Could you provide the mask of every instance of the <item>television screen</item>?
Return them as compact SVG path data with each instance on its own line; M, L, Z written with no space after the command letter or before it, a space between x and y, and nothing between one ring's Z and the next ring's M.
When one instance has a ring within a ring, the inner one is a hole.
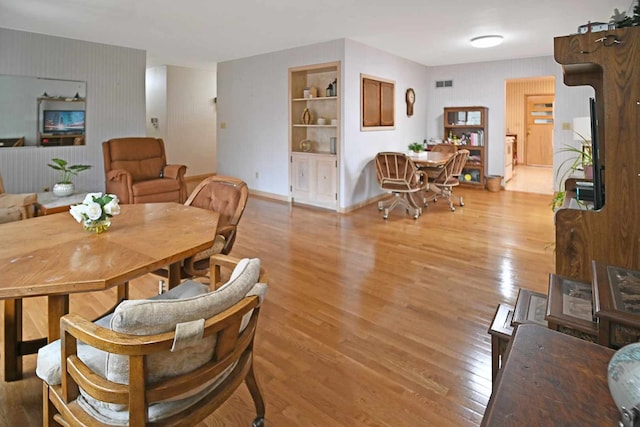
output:
M85 128L85 111L55 110L43 110L43 133L57 133L80 134L84 134Z

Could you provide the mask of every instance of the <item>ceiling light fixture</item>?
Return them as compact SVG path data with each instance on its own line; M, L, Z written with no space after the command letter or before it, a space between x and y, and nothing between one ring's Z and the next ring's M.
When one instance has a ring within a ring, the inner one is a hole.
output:
M472 38L470 41L472 46L478 48L484 48L493 47L498 45L502 43L503 37L499 35L486 35L488 36L483 36Z

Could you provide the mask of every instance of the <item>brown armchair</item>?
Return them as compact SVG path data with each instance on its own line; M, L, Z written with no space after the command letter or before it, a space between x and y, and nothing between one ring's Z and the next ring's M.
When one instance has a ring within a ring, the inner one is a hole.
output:
M106 181L106 192L117 195L122 204L158 202L174 202L183 203L186 198L186 185L184 179L187 167L183 165L167 165L163 139L158 138L136 137L113 139L103 142L103 152Z
M34 193L12 194L5 193L2 177L0 175L0 224L18 220L30 218L34 216L35 205L37 201L37 195Z

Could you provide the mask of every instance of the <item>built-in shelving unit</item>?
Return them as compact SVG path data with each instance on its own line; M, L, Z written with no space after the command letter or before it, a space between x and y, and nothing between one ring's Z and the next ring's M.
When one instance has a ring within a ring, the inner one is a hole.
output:
M340 130L340 100L341 90L339 86L340 62L329 63L297 67L289 69L289 118L290 184L292 201L334 209L337 208L338 159Z

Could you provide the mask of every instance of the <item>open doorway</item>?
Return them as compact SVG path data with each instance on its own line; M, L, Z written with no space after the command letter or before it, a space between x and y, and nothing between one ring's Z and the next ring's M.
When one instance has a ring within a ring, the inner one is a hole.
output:
M506 190L548 194L553 194L553 112L555 92L555 76L542 76L540 77L506 80L506 103L505 110L506 140L507 146L505 152L513 151L512 170L511 177L505 183Z

